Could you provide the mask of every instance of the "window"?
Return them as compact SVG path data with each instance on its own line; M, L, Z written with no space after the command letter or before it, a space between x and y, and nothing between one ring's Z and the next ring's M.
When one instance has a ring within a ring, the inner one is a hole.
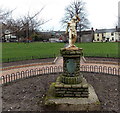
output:
M96 40L99 41L99 38Z
M105 37L103 37L103 40L105 40Z
M102 32L102 37L104 37L104 34Z
M98 38L99 37L99 33L97 33Z
M112 32L111 35L112 37L114 34L114 32Z

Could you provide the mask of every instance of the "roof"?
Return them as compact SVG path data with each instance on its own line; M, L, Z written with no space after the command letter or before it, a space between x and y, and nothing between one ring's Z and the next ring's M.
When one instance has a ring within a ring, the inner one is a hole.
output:
M118 30L114 28L112 29L97 29L96 28L95 33L100 33L113 32L117 32Z
M120 32L120 28L118 28L117 31Z
M91 34L95 31L89 30L85 31L82 31L82 34Z

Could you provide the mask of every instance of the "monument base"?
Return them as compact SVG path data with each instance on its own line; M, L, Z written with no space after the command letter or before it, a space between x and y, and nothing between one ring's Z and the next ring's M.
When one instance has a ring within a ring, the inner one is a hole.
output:
M80 72L80 57L81 57L83 53L81 48L74 47L70 47L68 48L62 48L60 51L60 52L63 57L63 72L57 79L55 83L52 83L49 89L45 99L45 104L46 106L51 108L56 111L56 110L59 111L99 111L101 107L100 104L99 100L93 88L90 84L88 84L86 80Z
M80 97L81 98L77 97L76 98L72 97L56 97L55 94L55 89L56 83L52 83L49 90L48 89L48 94L46 95L45 104L46 106L51 108L51 106L53 110L62 111L99 111L101 108L101 106L98 98L95 92L93 87L89 84L88 83L89 96L85 98L84 96L84 98Z
M78 78L80 77L75 78L77 77L69 77L67 78L70 84L64 84L62 81L63 77L62 79L63 76L62 75L58 77L56 81L54 88L55 87L54 91L55 89L54 94L55 92L55 97L70 97L74 98L72 97L77 98L75 97L79 98L78 97L84 98L88 98L89 95L88 84L85 78L80 76L81 80L81 83L79 83L75 84L74 85L74 81L76 83L77 79Z

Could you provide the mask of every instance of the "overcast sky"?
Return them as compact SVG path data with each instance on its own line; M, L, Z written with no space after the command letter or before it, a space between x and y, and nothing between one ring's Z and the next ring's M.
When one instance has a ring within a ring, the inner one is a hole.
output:
M15 9L15 11L13 13L13 17L15 17L16 18L24 15L27 14L28 11L32 13L30 14L38 12L43 6L44 8L39 18L42 18L46 20L52 19L50 21L42 26L42 29L47 30L63 30L62 26L61 25L60 21L64 15L65 11L65 7L66 7L74 0L0 0L0 7L8 9ZM120 0L84 0L82 1L86 2L86 9L88 14L88 18L91 24L91 28L92 27L95 29L108 28L112 28L116 26L118 17L118 1L120 1Z

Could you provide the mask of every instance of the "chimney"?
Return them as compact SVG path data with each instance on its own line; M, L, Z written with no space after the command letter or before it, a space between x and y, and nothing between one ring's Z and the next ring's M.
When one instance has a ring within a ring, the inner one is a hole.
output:
M94 30L92 26L91 30L93 31Z

